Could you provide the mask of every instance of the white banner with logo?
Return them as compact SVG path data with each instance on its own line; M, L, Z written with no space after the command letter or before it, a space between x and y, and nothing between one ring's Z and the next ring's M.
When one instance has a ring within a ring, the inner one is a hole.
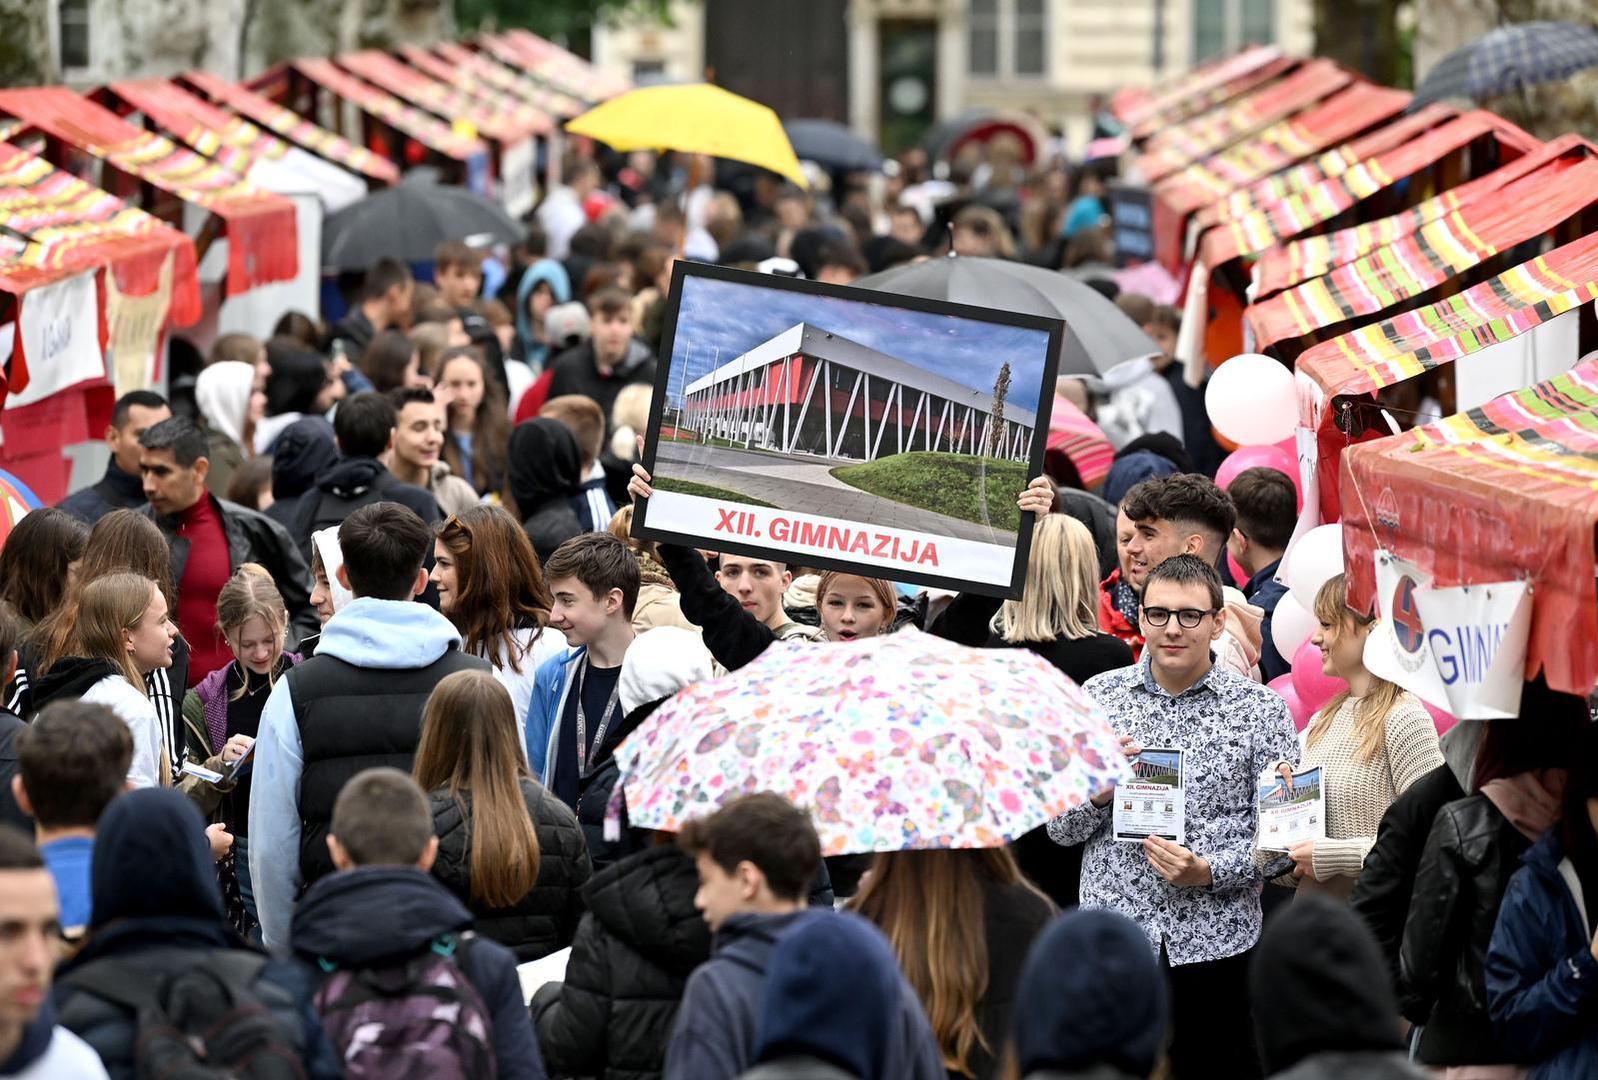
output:
M17 333L28 375L27 386L5 398L5 408L18 408L38 402L66 388L107 374L99 337L99 312L95 270L59 282L27 291L19 300Z
M1532 609L1531 589L1528 582L1503 582L1446 588L1433 588L1430 578L1412 564L1386 551L1376 552L1375 574L1379 620L1366 642L1364 663L1372 673L1395 683L1461 719L1491 719L1518 716Z

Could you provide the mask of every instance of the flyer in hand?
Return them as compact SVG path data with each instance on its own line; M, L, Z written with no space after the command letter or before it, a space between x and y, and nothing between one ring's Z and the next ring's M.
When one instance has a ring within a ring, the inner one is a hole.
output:
M1286 852L1293 845L1302 841L1325 838L1325 801L1321 770L1317 767L1301 772L1294 773L1291 787L1285 784L1281 775L1274 773L1260 783L1258 790L1258 846L1261 850Z
M1185 804L1183 782L1184 750L1172 748L1144 748L1131 763L1135 780L1116 786L1113 802L1112 832L1114 841L1140 843L1149 836L1158 836L1179 844L1185 844Z

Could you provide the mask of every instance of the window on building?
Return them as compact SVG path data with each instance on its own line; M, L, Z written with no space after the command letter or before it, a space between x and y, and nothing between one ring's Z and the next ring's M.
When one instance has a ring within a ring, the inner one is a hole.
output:
M60 65L63 70L89 67L89 23L88 0L59 0L57 11Z
M1276 33L1275 0L1193 0L1193 60L1197 62L1233 51L1245 44L1274 44Z
M1035 78L1047 75L1047 0L971 0L968 16L968 70L972 76L990 78Z
M658 59L635 59L632 64L632 82L641 85L652 85L666 81L666 64L664 60Z

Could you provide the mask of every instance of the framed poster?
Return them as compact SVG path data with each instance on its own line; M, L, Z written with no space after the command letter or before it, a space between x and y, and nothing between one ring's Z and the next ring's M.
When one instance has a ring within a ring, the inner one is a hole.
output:
M635 509L634 534L644 538L911 583L1012 598L1021 595L1033 522L1016 508L1017 495L1042 469L1063 321L754 273L678 260L674 269L644 457L655 493Z

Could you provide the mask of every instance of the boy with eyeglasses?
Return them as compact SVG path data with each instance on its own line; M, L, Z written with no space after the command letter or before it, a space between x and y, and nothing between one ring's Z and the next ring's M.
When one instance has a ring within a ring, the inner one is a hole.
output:
M1182 845L1153 835L1136 844L1112 840L1112 790L1102 792L1048 824L1049 835L1062 846L1086 841L1081 880L1082 907L1114 909L1139 923L1169 974L1173 1008L1172 1063L1175 1077L1259 1077L1248 1002L1247 960L1259 936L1261 874L1254 861L1256 780L1279 759L1298 762L1298 746L1290 714L1279 695L1217 664L1213 650L1227 623L1220 579L1211 564L1193 555L1174 555L1148 572L1141 595L1140 628L1147 641L1140 663L1096 676L1083 687L1113 719L1129 757L1148 747L1167 747L1184 751L1185 836Z

